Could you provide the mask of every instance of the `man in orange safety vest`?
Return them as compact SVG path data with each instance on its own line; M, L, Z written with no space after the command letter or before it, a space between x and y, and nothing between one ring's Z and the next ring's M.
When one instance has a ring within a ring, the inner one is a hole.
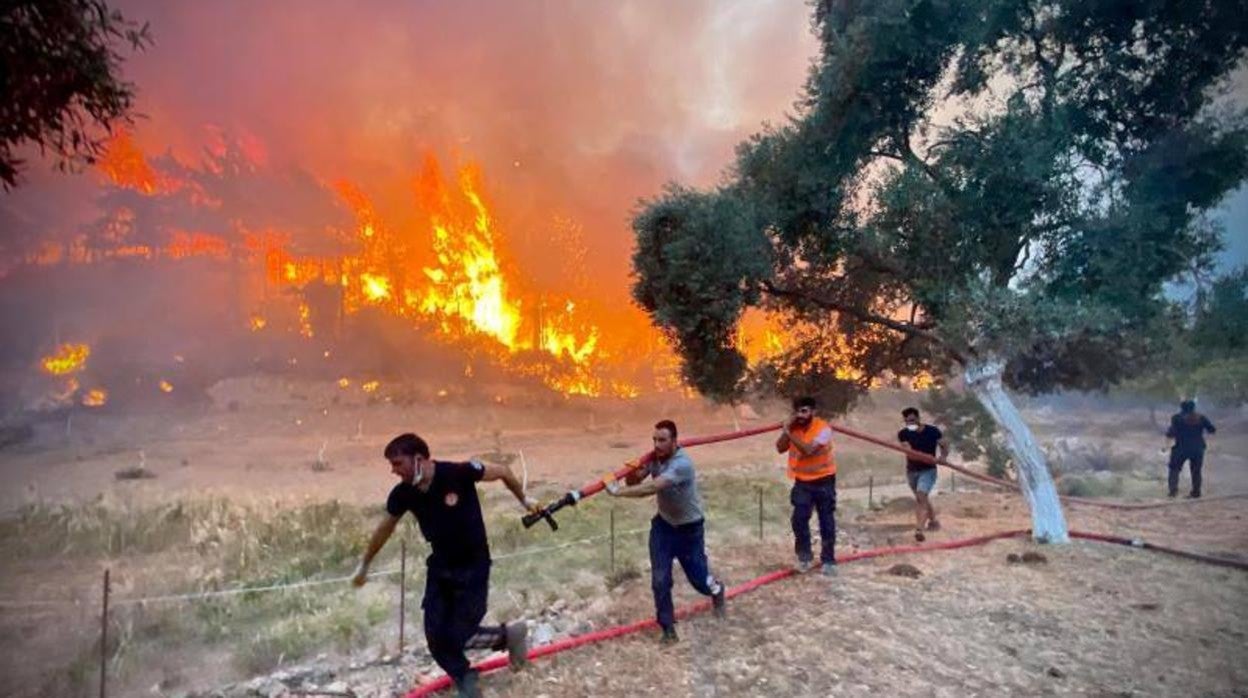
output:
M828 424L815 414L817 403L813 397L803 396L793 400L793 414L776 442L777 453L788 453L787 475L794 481L789 497L793 508L791 521L794 537L798 571L804 573L813 567L813 559L810 523L812 512L818 515L821 544L821 570L824 575L835 576L837 567L834 552L836 529L835 520L836 498L836 466L832 453L832 432Z

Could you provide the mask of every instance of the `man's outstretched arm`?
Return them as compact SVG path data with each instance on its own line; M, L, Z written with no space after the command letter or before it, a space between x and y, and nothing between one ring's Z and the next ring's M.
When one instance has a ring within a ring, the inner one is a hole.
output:
M509 466L500 464L483 464L482 481L492 481L501 480L526 510L533 511L540 508L540 503L535 499L527 495L522 484L516 477Z
M613 480L607 486L608 493L614 496L639 498L653 495L671 485L671 481L666 477L660 476L634 486L621 486L618 480Z
M357 587L366 584L368 569L372 561L391 536L400 518L387 513L375 530L371 538L352 579L352 584Z

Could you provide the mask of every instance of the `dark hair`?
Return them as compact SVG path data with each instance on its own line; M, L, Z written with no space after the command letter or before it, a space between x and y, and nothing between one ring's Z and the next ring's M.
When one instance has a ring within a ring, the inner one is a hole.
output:
M917 408L913 407L908 407L903 409L901 413L903 419L911 415L912 415L916 418L920 418L920 412Z
M811 396L800 396L793 399L792 404L795 410L807 407L813 409L817 407L817 402L815 398Z
M1196 404L1194 400L1185 400L1180 403L1180 411L1183 413L1189 413L1194 412Z
M670 433L673 440L676 440L678 434L676 425L672 420L667 419L657 422L654 426L655 429L665 429Z
M388 460L403 456L420 456L424 458L430 458L430 452L427 443L420 437L413 433L404 433L391 440L384 450L384 457Z

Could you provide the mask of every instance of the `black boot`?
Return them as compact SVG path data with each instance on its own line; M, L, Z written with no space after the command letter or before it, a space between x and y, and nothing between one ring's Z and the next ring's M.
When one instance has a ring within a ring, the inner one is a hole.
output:
M504 644L509 656L509 662L512 669L519 669L528 664L528 656L527 625L522 620L504 625Z
M478 683L478 673L474 670L470 670L463 678L455 682L458 698L479 698L482 696Z

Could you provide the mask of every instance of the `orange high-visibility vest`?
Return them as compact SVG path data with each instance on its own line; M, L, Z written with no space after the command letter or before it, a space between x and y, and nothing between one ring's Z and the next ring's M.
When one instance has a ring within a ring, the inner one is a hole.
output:
M800 481L810 481L830 476L836 474L836 465L831 452L832 447L829 442L826 451L815 455L803 457L800 451L794 446L790 445L788 453L788 474L789 478ZM815 416L805 430L801 431L795 426L792 433L797 436L804 442L809 442L824 429L828 426L826 422Z

